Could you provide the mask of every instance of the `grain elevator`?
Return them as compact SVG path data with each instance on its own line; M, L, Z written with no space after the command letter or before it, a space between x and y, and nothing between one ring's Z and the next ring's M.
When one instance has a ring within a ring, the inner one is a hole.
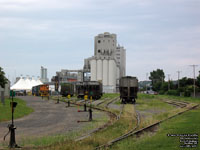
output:
M90 80L93 81L98 81L102 82L103 86L103 92L108 93L113 93L117 91L119 83L119 78L123 76L125 76L126 70L126 51L123 46L122 48L120 45L117 45L117 38L116 34L110 34L109 32L105 32L105 33L96 35L95 37L94 44L94 56L93 56L84 60L84 69L89 69L91 74L91 76Z

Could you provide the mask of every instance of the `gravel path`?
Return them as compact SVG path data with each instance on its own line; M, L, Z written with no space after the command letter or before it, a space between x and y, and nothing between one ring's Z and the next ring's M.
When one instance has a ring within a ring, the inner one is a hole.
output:
M67 108L64 106L68 105L62 102L58 103L60 104L55 104L55 101L49 100L43 100L39 97L27 96L23 96L25 97L18 97L26 101L28 106L32 107L35 111L29 115L19 119L14 120L15 126L17 127L16 134L17 141L18 141L22 138L26 138L50 135L54 135L63 133L63 134L73 130L77 130L86 125L87 125L87 122L83 123L77 123L78 120L88 120L88 112L77 112L77 108L75 107L71 107ZM8 131L7 125L11 123L11 121L7 121L9 122L1 122L0 125L0 145L2 141L3 143L3 137ZM9 136L7 136L6 141L9 141Z

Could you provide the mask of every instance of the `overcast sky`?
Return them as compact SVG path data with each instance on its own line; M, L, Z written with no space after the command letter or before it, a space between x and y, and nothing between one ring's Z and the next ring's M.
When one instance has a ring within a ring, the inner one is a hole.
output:
M61 69L80 69L83 67L84 59L93 55L94 51L94 38L97 34L105 32L116 33L118 43L125 47L127 56L126 65L127 75L137 76L141 80L146 79L146 74L158 68L163 69L166 75L170 73L173 80L177 79L177 71L181 70L181 77L185 76L192 77L193 71L189 65L195 64L199 65L196 69L196 75L200 69L200 0L0 0L0 65L4 70L11 81L13 81L15 77L20 75L39 76L41 66L47 67L48 71L48 78L51 78L55 73Z

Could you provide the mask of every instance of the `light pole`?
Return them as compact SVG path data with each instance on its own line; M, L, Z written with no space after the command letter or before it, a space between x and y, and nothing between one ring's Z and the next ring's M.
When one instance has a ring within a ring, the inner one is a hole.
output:
M146 93L147 91L147 83L148 77L148 73L146 73Z

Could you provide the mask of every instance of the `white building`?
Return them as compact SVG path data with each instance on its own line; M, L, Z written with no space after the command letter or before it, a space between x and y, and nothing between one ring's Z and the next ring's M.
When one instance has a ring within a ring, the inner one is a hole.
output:
M48 82L47 73L47 68L44 68L42 65L41 67L41 81L44 82Z
M111 34L107 32L103 33L105 34L100 34L95 37L94 50L94 56L91 57L87 59L85 59L84 69L89 69L91 73L91 81L98 81L102 82L103 86L103 91L107 93L111 93L116 92L116 88L118 85L120 76L125 76L126 66L126 57L125 50L123 47L117 46L117 43L116 34Z

